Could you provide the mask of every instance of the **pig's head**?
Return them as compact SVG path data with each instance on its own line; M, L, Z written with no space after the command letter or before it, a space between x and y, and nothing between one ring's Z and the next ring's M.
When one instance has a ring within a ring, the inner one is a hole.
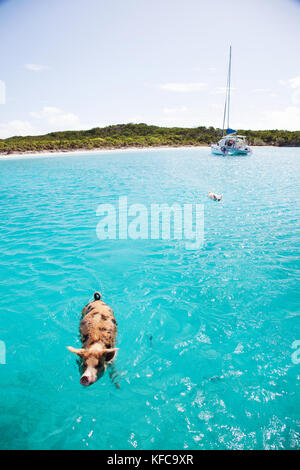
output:
M96 382L98 378L102 376L106 368L106 364L112 362L115 358L118 348L115 348L99 350L78 349L68 346L67 349L75 354L81 358L82 362L81 367L83 371L80 381L81 384L85 386L91 385Z

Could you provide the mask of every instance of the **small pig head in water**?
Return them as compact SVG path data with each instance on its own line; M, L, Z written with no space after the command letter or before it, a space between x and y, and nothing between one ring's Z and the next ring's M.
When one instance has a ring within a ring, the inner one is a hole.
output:
M221 194L219 195L212 192L209 192L208 195L208 197L212 199L213 200L217 201L221 201L222 200L223 194Z
M114 314L111 308L101 300L100 294L97 291L94 295L94 300L85 306L82 311L82 318L80 324L80 332L82 344L82 348L78 349L69 346L68 350L78 355L82 360L82 367L83 373L79 382L85 386L95 383L98 378L103 375L106 368L107 363L111 363L115 359L118 348L115 348L116 337L117 333L117 323L115 319Z

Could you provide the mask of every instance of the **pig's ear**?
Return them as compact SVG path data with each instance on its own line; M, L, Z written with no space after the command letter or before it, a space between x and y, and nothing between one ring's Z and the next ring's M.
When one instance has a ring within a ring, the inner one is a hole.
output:
M67 349L71 352L78 355L78 356L82 356L84 355L84 351L86 350L82 349L77 349L70 346L68 346Z
M104 355L104 357L106 362L110 362L115 359L117 351L120 349L118 348L114 348L110 349L106 349Z

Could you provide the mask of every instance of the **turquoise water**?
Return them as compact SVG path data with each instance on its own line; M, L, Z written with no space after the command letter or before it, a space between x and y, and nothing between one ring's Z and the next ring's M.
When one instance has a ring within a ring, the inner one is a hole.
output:
M256 148L250 157L226 158L212 156L207 148L85 154L4 160L0 161L1 252L0 257L0 339L6 344L6 364L0 364L0 449L291 449L300 447L299 366L291 361L292 343L300 339L299 322L299 192L300 148ZM128 196L128 203L203 203L205 214L205 244L197 251L186 250L183 242L174 240L98 240L95 229L99 220L95 212L100 203L116 204L119 196ZM80 311L96 290L100 290L105 301L114 309L119 326L117 367L121 386L119 390L112 384L107 374L93 386L84 389L79 383L79 373L75 357L64 346L79 345L78 328ZM225 194L221 203L210 201L206 195L209 190Z

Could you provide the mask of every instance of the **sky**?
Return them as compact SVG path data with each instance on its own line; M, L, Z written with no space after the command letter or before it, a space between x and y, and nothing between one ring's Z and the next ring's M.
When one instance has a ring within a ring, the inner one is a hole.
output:
M136 122L166 126L182 126L186 127L207 126L222 127L229 48L232 44L232 86L230 127L241 129L277 129L300 130L300 0L95 0L0 0L0 139L15 135L33 135L59 130L85 129L119 123Z

